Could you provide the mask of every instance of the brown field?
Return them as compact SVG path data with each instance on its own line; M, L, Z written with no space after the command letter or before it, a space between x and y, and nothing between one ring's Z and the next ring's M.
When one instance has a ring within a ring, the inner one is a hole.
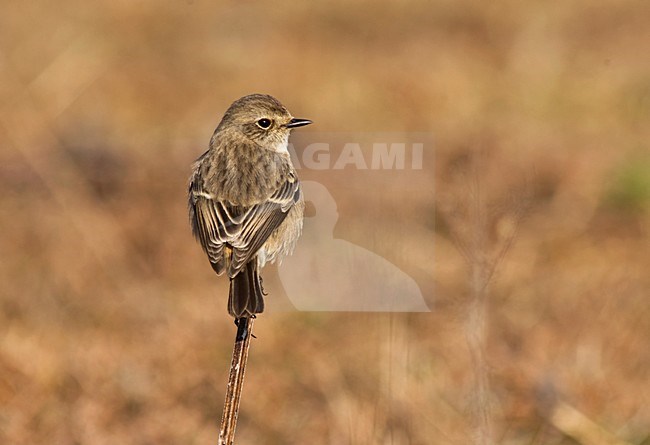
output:
M388 183L372 184L353 170L335 192L341 215L335 235L374 250L418 279L432 313L326 313L271 310L257 320L237 432L238 444L428 444L636 444L650 444L650 5L644 1L503 2L257 2L181 1L63 2L4 2L0 22L0 444L215 444L235 328L225 309L226 282L215 277L187 225L186 184L192 162L204 149L225 108L236 98L255 91L277 96L296 116L314 119L313 132L426 132L435 136L435 158L424 165L430 174L409 197L392 196ZM382 213L358 203L359 193L390 195L392 207ZM368 245L363 214L372 215L378 238ZM406 217L408 230L396 230L393 215Z

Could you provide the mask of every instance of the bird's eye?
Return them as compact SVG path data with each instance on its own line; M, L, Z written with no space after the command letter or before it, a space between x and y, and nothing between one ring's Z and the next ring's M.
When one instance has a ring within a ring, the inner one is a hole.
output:
M272 122L271 120L266 118L263 118L259 120L258 119L257 124L258 126L263 129L267 129L271 126Z

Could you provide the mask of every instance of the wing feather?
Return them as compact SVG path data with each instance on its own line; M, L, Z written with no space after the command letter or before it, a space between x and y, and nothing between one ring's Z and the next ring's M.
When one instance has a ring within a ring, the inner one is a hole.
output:
M283 222L292 206L300 199L300 183L292 174L266 201L248 207L234 206L228 203L214 199L208 194L195 189L196 184L191 184L190 214L194 231L216 272L220 274L227 269L229 277L234 277L256 254L276 228ZM232 248L232 258L224 258L224 245Z

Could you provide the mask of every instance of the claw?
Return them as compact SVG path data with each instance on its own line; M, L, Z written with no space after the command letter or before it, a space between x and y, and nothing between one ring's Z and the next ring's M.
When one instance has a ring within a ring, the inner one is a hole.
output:
M261 290L262 295L267 296L268 296L268 293L264 290L263 281L263 277L261 276L259 276L259 282Z

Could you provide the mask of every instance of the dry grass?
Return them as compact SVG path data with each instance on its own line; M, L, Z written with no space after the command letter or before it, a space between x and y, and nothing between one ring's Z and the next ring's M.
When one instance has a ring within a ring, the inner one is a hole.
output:
M486 444L570 444L581 438L564 429L554 407L571 408L620 441L646 444L650 429L648 390L650 320L649 169L650 67L644 54L650 45L649 4L642 2L499 3L407 2L378 5L371 1L315 3L277 2L85 2L70 0L56 3L14 2L0 14L0 315L0 442L4 444L84 444L215 443L234 329L225 310L225 283L215 278L187 226L185 191L190 162L202 152L224 108L236 97L255 91L272 93L297 114L316 120L319 131L427 131L436 136L435 203L428 190L403 202L399 210L410 219L410 231L395 233L389 218L374 218L382 241L370 247L416 277L435 306L431 314L268 313L258 321L238 426L239 444L468 444L487 431ZM341 189L336 196L341 216L337 236L363 245L365 228L356 216L372 209L354 209L355 198ZM485 326L474 346L466 341L475 325L467 323L476 297L471 285L471 267L488 270L498 263L479 307ZM365 178L351 174L349 190L363 189ZM516 237L505 254L498 253L516 228ZM481 372L477 372L473 346L479 347ZM481 200L477 201L470 192L480 183ZM479 213L468 207L480 201Z

